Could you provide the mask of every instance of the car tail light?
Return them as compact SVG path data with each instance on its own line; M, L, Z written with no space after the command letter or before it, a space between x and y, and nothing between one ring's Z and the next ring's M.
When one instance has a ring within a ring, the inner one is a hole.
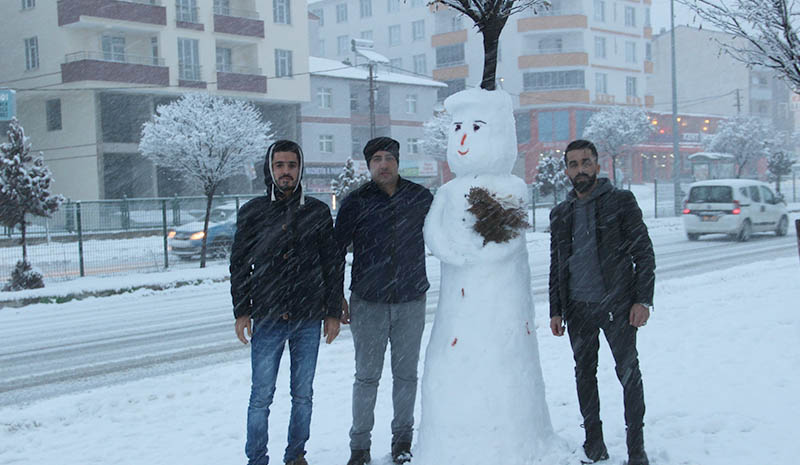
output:
M741 213L741 210L739 201L734 201L734 208L731 212L732 214L737 215Z
M684 201L684 208L682 212L684 214L690 214L692 213L691 209L688 208L688 201Z

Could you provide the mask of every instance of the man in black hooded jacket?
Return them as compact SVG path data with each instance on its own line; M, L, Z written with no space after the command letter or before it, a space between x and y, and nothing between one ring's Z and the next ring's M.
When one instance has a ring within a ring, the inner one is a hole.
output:
M303 151L294 141L280 140L269 146L264 166L267 195L253 199L242 206L238 213L237 226L230 261L231 287L237 337L245 344L251 342L252 381L247 420L247 439L245 451L251 465L265 465L270 462L267 453L269 408L272 402L281 355L288 341L291 360L291 393L292 403L287 447L284 456L284 462L291 465L307 465L304 448L309 435L312 406L312 389L320 338L320 323L322 319L327 343L331 343L338 334L341 313L343 265L338 257L330 210L322 201L304 197L300 182L303 170Z

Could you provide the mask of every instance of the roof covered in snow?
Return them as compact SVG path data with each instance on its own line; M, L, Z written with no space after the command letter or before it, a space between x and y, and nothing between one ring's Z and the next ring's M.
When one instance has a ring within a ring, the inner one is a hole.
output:
M350 66L339 61L318 57L309 56L309 71L312 76L322 76L347 79L362 80L368 79L369 73L367 69L358 67ZM379 68L374 79L378 82L425 86L438 87L446 87L446 84L433 80L399 73L391 72Z
M714 152L698 152L686 157L690 160L697 159L720 160L733 160L734 158L733 154Z

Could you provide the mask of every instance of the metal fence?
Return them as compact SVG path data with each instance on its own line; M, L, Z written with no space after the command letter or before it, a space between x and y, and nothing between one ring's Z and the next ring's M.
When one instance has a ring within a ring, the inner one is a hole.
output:
M84 276L146 271L161 271L168 268L199 266L196 261L183 263L168 250L167 235L174 229L195 222L202 229L206 206L206 197L174 197L73 202L65 202L51 218L27 217L26 237L28 261L50 281L63 280ZM0 237L0 286L8 280L16 262L22 258L19 229L4 228ZM234 221L238 207L257 195L219 196L213 198L211 224ZM330 204L331 193L308 194Z

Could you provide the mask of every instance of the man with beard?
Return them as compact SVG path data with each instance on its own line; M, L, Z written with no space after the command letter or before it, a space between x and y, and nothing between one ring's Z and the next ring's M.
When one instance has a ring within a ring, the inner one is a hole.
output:
M628 456L628 465L649 465L644 448L643 432L645 407L642 381L636 346L637 331L647 323L653 303L655 260L652 244L639 207L631 192L614 188L608 179L598 179L598 154L594 143L584 140L574 140L565 149L566 173L574 187L566 199L553 209L550 216L551 245L549 286L551 330L555 336L563 336L566 325L575 361L575 372L579 404L585 430L584 451L587 459L584 464L609 459L603 436L596 374L598 361L599 331L603 331L615 360L617 375L623 387Z
M267 195L252 199L240 208L237 219L237 227L230 260L231 288L234 310L236 335L243 344L251 343L252 384L247 417L247 436L245 450L250 465L268 465L268 420L281 358L287 343L289 347L291 409L288 432L288 442L282 462L292 465L307 465L304 447L310 436L313 385L322 325L327 343L331 343L339 333L342 295L341 290L343 264L337 256L331 215L328 206L319 200L304 197L300 182L303 171L303 155L299 145L292 141L280 140L269 146L264 166Z
M399 143L388 137L379 137L368 141L363 151L372 179L343 199L336 221L335 234L339 249L339 261L343 263L349 244L353 246L350 305L343 301L344 312L343 323L350 324L355 350L355 377L352 400L353 423L350 432L351 457L346 465L363 465L370 462L371 433L374 423L374 409L387 344L391 343L391 365L393 380L393 409L391 453L394 463L402 464L410 461L414 419L413 415L417 388L417 367L425 320L426 294L429 284L426 275L423 230L424 220L434 197L425 187L402 178L398 175Z

